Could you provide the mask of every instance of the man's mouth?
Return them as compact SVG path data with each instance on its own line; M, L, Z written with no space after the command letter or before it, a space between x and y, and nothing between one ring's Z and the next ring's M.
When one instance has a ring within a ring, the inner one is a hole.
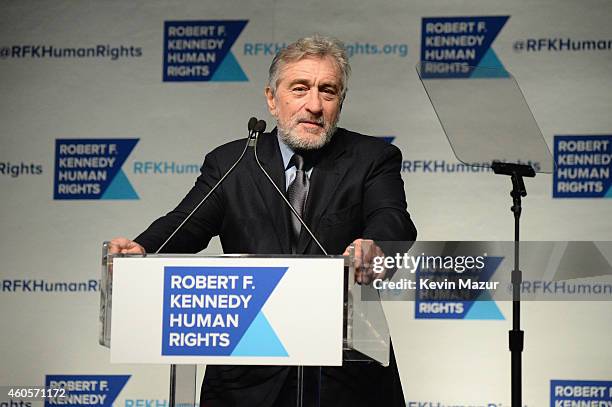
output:
M324 127L324 123L321 121L316 120L300 119L299 121L298 119L298 124L304 124L308 126L309 127Z

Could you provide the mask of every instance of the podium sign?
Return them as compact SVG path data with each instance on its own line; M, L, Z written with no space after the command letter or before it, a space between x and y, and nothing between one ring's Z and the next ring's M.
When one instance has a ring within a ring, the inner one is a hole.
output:
M295 257L288 258L228 257L118 257L113 260L113 307L124 311L113 315L111 334L111 363L209 364L337 366L342 365L343 333L343 283L344 258L321 258Z

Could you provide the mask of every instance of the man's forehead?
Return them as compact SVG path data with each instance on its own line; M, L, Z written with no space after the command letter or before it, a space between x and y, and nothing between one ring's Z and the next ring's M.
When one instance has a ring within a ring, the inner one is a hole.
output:
M317 75L326 82L330 82L340 86L342 80L342 76L339 68L333 58L329 56L306 56L298 60L288 62L281 67L279 78L279 83L285 79L295 80L304 79L308 79L309 76Z

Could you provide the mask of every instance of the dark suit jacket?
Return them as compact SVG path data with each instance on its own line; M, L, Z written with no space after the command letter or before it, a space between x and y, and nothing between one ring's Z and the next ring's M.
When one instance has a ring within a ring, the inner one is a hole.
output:
M316 154L304 215L305 220L329 254L342 254L347 246L357 238L392 241L411 241L416 239L416 230L407 212L403 182L400 175L401 154L398 148L381 140L338 128L329 144ZM213 236L219 235L225 253L290 254L290 212L257 165L252 152L248 150L244 159L166 246L163 251L171 253L195 253L205 248ZM288 387L291 377L288 367L208 366L203 386L203 403L208 406L261 406L284 405L282 399L293 400ZM403 404L397 369L393 361L389 369L367 364L323 369L321 405L384 405ZM175 209L155 222L135 240L149 252L155 251L230 167L243 150L245 140L238 140L219 147L207 155L195 185ZM257 149L261 163L281 190L285 190L285 171L275 131L260 136ZM303 229L296 248L299 254L322 254Z

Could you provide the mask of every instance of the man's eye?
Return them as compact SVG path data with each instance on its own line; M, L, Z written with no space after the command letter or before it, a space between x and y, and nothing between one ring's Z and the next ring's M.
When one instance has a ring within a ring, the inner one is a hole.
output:
M324 88L326 89L322 89L321 92L322 95L325 100L333 100L337 99L338 95L336 90L332 88Z
M307 91L307 88L302 86L298 86L300 87L294 87L292 90L292 91L297 92L303 92Z

